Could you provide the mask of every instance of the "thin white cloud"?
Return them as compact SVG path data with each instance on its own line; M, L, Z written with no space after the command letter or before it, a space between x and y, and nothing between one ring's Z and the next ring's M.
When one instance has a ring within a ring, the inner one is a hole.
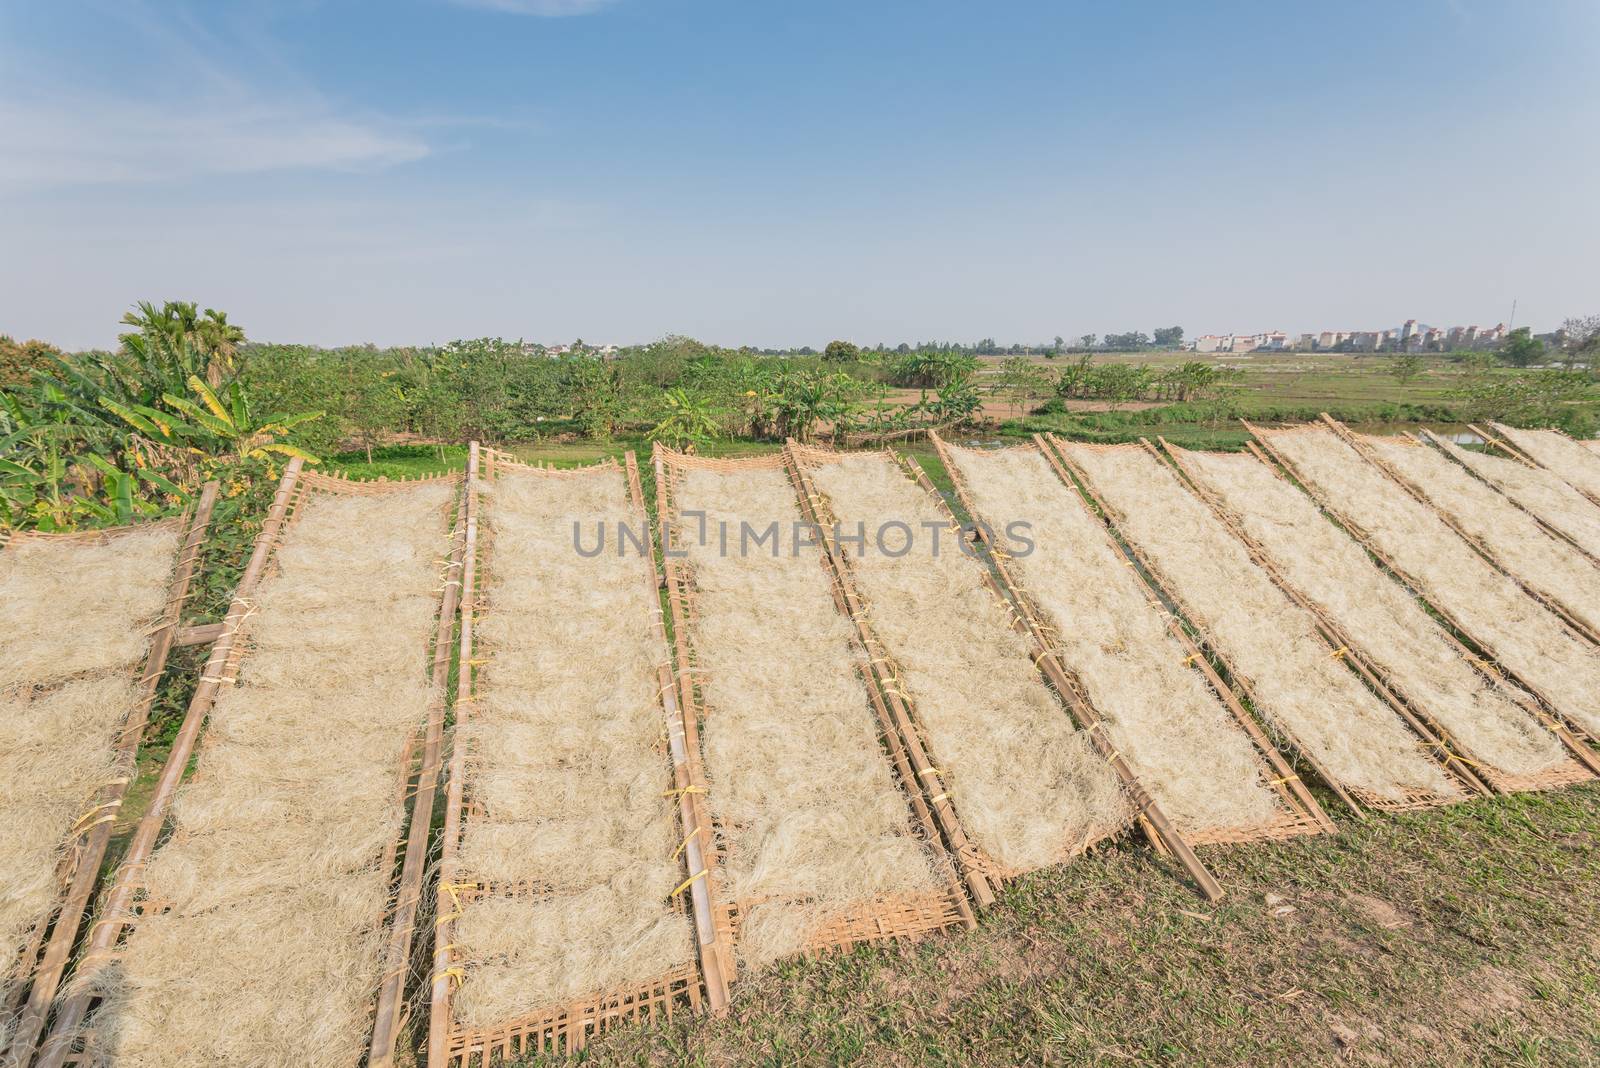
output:
M271 100L259 94L229 94L208 100L163 103L120 99L99 94L23 99L8 94L0 103L0 142L8 146L0 158L0 190L13 191L74 185L164 182L200 177L300 170L356 170L380 168L416 160L430 154L429 142L399 124L339 114L319 101Z
M505 13L550 17L578 16L592 14L612 5L616 0L452 0L458 5Z

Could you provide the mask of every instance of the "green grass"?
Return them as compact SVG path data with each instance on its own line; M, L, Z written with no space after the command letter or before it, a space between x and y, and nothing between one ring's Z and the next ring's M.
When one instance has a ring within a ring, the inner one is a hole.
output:
M935 936L919 944L872 947L786 964L737 984L733 1012L722 1020L678 1018L666 1026L624 1028L591 1046L582 1059L589 1064L1129 1065L1210 1064L1582 1065L1600 1063L1600 787L1586 786L1548 794L1488 799L1423 813L1342 822L1339 836L1206 850L1204 854L1229 893L1218 906L1205 906L1171 866L1132 841L1016 882L982 918L979 930Z

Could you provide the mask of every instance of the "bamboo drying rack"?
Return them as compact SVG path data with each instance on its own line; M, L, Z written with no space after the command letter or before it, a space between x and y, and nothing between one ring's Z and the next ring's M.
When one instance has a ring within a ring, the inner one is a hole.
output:
M178 644L181 620L220 487L214 480L205 484L193 509L176 518L109 529L63 534L18 533L8 536L0 547L36 542L56 544L103 544L127 533L170 528L184 532L162 612L145 657L137 702L129 709L116 744L116 774L99 790L90 809L69 832L69 844L59 869L60 884L57 899L48 914L36 922L17 961L18 982L3 1009L16 1020L8 1044L0 1043L8 1064L25 1064L32 1056L71 955L84 914L92 898L120 809L136 768L138 747L172 648Z
M682 562L686 550L669 541L669 530L679 519L678 503L683 473L694 468L726 472L760 469L789 471L786 456L774 455L736 459L712 459L685 454L657 444L654 451L658 512L662 519L661 550L672 622L679 697L687 743L687 762L691 783L702 791L707 787L698 736L701 724L713 711L702 698L703 669L698 665L692 635L697 609L693 570ZM951 870L941 890L878 896L842 911L809 937L803 952L812 955L874 941L913 939L959 924L969 929L976 927L976 918ZM920 836L948 868L939 831L952 826L961 834L953 808L942 818L919 790L919 773L931 770L919 746L907 746L891 717L890 708L874 685L866 651L858 645L852 648L893 774L902 789ZM717 918L727 975L732 976L740 915L759 901L719 901ZM716 873L724 863L722 835L715 836L709 851L707 869ZM975 893L989 888L979 875L963 868L959 854L955 861ZM837 607L844 613L844 593L836 583L829 582ZM819 555L819 567L828 568Z
M1189 652L1192 661L1240 724L1244 724L1260 749L1269 753L1275 748L1239 699L1241 694L1255 708L1262 707L1253 686L1191 616L1196 616L1173 591L1174 585L1139 546L1122 535L1122 516L1095 491L1089 477L1067 453L1066 443L1051 435L1048 453L1059 459L1058 472L1075 480L1094 509L1099 511L1114 542L1139 576L1143 577L1154 601L1168 615L1168 627ZM1400 798L1385 798L1345 783L1304 746L1289 727L1273 723L1279 741L1297 755L1358 819L1366 819L1363 810L1396 811L1434 807L1463 800L1458 796L1440 796L1424 791L1408 791ZM1086 444L1076 440L1071 447L1104 451L1150 448L1145 444ZM1349 655L1349 649L1318 626L1318 634L1342 660ZM1446 767L1447 773L1480 796L1489 792L1480 782L1464 780ZM1226 671L1229 684L1213 664ZM1190 638L1189 627L1194 628L1195 638Z
M678 796L689 904L687 919L694 924L700 969L689 963L625 989L594 992L557 1006L538 1006L526 1015L485 1029L462 1028L451 1018L452 982L470 965L455 954L451 935L461 906L484 897L504 894L535 899L545 891L536 885L496 886L473 880L460 866L459 851L467 823L482 810L466 794L466 748L457 741L451 755L441 862L438 873L436 901L442 911L448 899L451 911L441 912L436 921L427 1058L429 1068L468 1068L545 1052L575 1053L594 1035L627 1020L671 1018L679 1009L721 1011L728 1005L726 954L713 919L718 885L703 839L711 836L702 808L703 784L696 790L687 758L683 724L674 695L654 561L641 556L640 581L647 583L655 609L649 622L659 648L657 683L670 757L662 778L673 783L668 793ZM457 735L475 709L473 625L478 603L480 553L478 484L504 472L549 479L581 478L603 473L626 478L631 512L636 523L647 523L635 456L629 451L623 467L608 459L583 468L566 470L528 466L508 454L472 443L468 452L467 555L463 593L455 727Z
M1493 434L1469 423L1469 429L1483 438L1486 444L1529 466L1546 470L1566 482L1593 504L1600 508L1600 497L1588 490L1575 484L1560 471L1535 459L1513 443L1508 432L1516 430L1500 423L1490 422ZM1559 430L1551 428L1546 431L1527 431L1531 433L1548 432L1568 440L1582 448L1589 447L1569 437ZM1590 452L1596 451L1591 447Z
M1600 756L1586 744L1589 735L1569 719L1545 693L1492 656L1492 644L1473 634L1460 618L1431 595L1425 582L1399 567L1360 522L1344 508L1339 508L1309 490L1309 485L1292 462L1272 445L1272 438L1279 434L1324 430L1316 425L1268 429L1240 420L1253 439L1246 444L1254 456L1270 468L1306 488L1309 497L1399 583L1447 625L1446 637L1459 654L1494 684L1505 687L1516 702L1556 735L1577 763L1593 775L1600 776ZM1500 777L1508 789L1520 791L1557 788L1583 779L1564 765L1534 776ZM1477 648L1469 648L1457 635L1466 636Z
M1271 823L1257 827L1217 828L1185 833L1191 845L1227 844L1280 839L1337 831L1336 825L1219 677L1174 616L1165 611L1146 577L1135 569L1148 598L1166 617L1168 630L1185 654L1185 663L1201 673L1208 686L1252 742L1261 776L1277 796L1281 815ZM1009 596L1037 642L1066 677L1061 681L1074 693L1077 704L1090 705L1083 683L1067 673L1056 626L1049 622L1038 603L1013 574L1004 550L995 545L986 528L980 524L976 529ZM971 496L966 479L950 453L947 443L935 433L931 440L964 509L975 518L980 514ZM1076 488L1038 435L1031 445L1016 447L1043 456L1070 493ZM1113 552L1122 555L1120 547L1107 529L1104 539ZM920 480L937 496L937 492L923 475ZM1097 711L1095 721L1104 722Z
M1507 774L1487 765L1448 730L1380 666L1363 636L1338 625L1329 613L1303 593L1276 567L1267 551L1243 529L1227 506L1196 475L1180 450L1159 438L1164 454L1194 492L1239 539L1284 592L1316 617L1325 639L1346 650L1345 659L1389 706L1396 711L1458 778L1463 770L1495 792L1506 793L1556 788L1593 778L1584 766L1572 761L1532 776ZM1474 662L1471 666L1491 687L1527 711L1533 711L1532 701L1491 669ZM1440 626L1440 633L1459 652L1464 651L1446 629ZM1264 465L1273 476L1289 483L1281 471L1269 462Z
M1535 509L1519 500L1497 482L1463 462L1440 436L1423 427L1418 433L1401 435L1414 441L1431 445L1476 480L1489 487L1537 524L1544 533L1563 542L1584 556L1592 565L1600 567L1600 558L1559 527L1548 521ZM1513 464L1553 480L1580 497L1587 506L1594 507L1593 502L1551 472L1532 467L1518 457L1507 457Z
M1363 818L1363 808L1384 812L1400 812L1444 806L1492 793L1460 759L1453 756L1433 729L1398 700L1372 665L1327 615L1289 586L1261 548L1225 514L1213 507L1210 512L1244 545L1246 552L1278 589L1312 617L1315 629L1334 657L1353 669L1371 692L1419 738L1429 754L1464 791L1461 795L1438 795L1425 790L1409 790L1394 799L1340 781L1295 736L1291 727L1274 724L1279 738L1293 749L1354 815ZM1191 621L1200 638L1200 647L1218 663L1253 707L1262 708L1254 689L1198 624ZM1174 585L1130 538L1127 551L1154 580L1150 589L1175 605L1184 616L1195 616L1173 592ZM1072 469L1097 507L1111 520L1116 514L1093 489L1086 476L1073 464ZM1119 449L1137 448L1149 453L1156 463L1166 465L1156 448L1142 438L1136 446L1087 446L1078 442L1074 448ZM1194 488L1185 468L1178 468L1178 483ZM1053 440L1054 448L1071 465L1060 440ZM1215 505L1205 492L1196 492L1203 505ZM1238 703L1228 697L1230 708Z
M1493 550L1465 528L1453 517L1434 505L1424 490L1415 484L1384 458L1378 455L1364 439L1324 412L1321 417L1322 423L1362 458L1396 484L1415 501L1429 511L1490 564L1546 609L1556 615L1573 631L1593 646L1600 647L1600 633L1574 615L1555 599L1523 579L1508 567ZM1420 447L1413 439L1404 439L1408 447Z
M986 567L977 563L984 586L1021 636L1032 641L1032 658L1046 685L1055 690L1077 726L1085 731L1093 748L1112 768L1128 795L1137 821L1156 850L1176 857L1194 880L1203 897L1215 901L1223 896L1222 889L1104 733L1099 716L1067 679L1054 654L1012 606ZM807 466L836 461L840 454L790 442L786 451L792 472L812 520L825 530L829 561L853 601L852 617L868 648L875 650L872 663L887 674L879 683L903 706L908 740L922 732L914 703L901 689L891 653L874 634L858 594L854 592L851 567L837 540L836 518L826 497L816 490L807 473ZM967 847L986 867L987 877L997 886L1023 872L1002 868L972 843ZM901 467L927 490L933 489L920 468L913 465ZM899 456L889 449L883 453L891 463L901 464ZM1115 835L1117 829L1106 829L1100 841ZM1073 855L1082 854L1095 843L1081 845Z
M79 965L80 970L114 959L141 915L159 911L163 903L143 898L143 871L167 829L169 810L198 745L202 759L209 742L200 737L222 686L234 684L247 653L248 620L255 612L254 591L275 566L275 555L308 501L320 496L369 497L407 491L421 484L460 484L459 473L420 479L359 481L303 470L303 460L293 457L286 466L244 572L238 584L147 807L100 908ZM91 1061L95 1054L79 1047L84 1021L99 997L92 988L70 993L58 1003L48 1037L40 1048L34 1068L52 1068ZM435 695L428 721L412 732L396 772L396 798L420 796L419 754L427 749L425 736L443 722L438 710L444 679L434 679ZM388 928L383 959L390 960L396 941L411 937L393 924L405 911L396 895L374 925ZM406 843L406 820L382 857L382 870L391 873ZM440 599L441 613L453 590L447 575ZM374 1015L379 991L375 989Z

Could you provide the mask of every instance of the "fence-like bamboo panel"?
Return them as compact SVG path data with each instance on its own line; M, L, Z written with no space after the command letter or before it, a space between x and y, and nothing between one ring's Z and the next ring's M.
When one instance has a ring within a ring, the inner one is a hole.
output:
M1299 483L1331 518L1360 542L1370 555L1473 647L1458 643L1464 657L1503 676L1537 699L1536 718L1560 737L1571 754L1592 772L1600 774L1600 759L1587 744L1583 724L1594 722L1594 690L1581 684L1582 677L1600 674L1593 647L1491 565L1429 509L1370 463L1332 427L1313 425L1267 429L1242 421L1254 438L1251 447L1263 462L1276 463ZM1287 454L1286 443L1297 438L1315 439L1339 477L1352 483L1344 489L1325 483ZM1530 627L1541 637L1542 654L1526 648L1521 631Z
M833 920L812 934L802 952L816 954L865 942L916 938L956 925L975 927L974 915L951 869L944 886L932 892L880 895L840 911ZM672 623L679 702L684 718L691 788L700 794L708 790L699 740L701 727L715 711L705 702L702 686L706 679L691 638L699 606L693 572L684 563L682 541L668 541L664 533L662 551ZM918 749L914 753L892 719L890 708L873 682L866 650L854 649L886 758L909 806L916 832L947 868L939 832L953 827L960 836L958 819L948 805L941 820L925 797L918 779L931 768ZM665 524L682 532L679 500L684 473L693 468L730 472L753 469L787 470L782 455L714 460L656 446L655 458L658 513ZM731 976L741 914L759 902L730 900L718 894L716 919L727 973ZM713 818L710 825L718 831L705 864L714 888L720 884L717 873L725 863L723 830ZM841 590L831 584L836 605L844 612ZM964 869L965 877L988 890L981 878ZM818 566L828 573L819 553Z
M714 861L702 844L711 834L702 809L703 785L695 786L673 685L653 559L648 554L634 563L618 559L618 566L632 566L649 589L655 612L649 620L618 620L616 625L650 627L659 650L657 684L668 750L662 754L661 782L665 795L677 797L685 881L681 888L687 922L693 925L701 968L690 963L619 989L592 991L560 1005L532 1005L526 1014L489 1027L466 1027L452 1018L453 991L472 966L453 943L455 921L465 905L491 896L536 902L551 892L544 885L499 885L477 878L461 864L461 845L468 829L484 810L470 795L467 753L459 740L452 747L441 856L436 878L436 942L433 953L427 1060L430 1068L484 1066L542 1053L576 1053L594 1036L622 1022L668 1019L680 1011L721 1010L727 1003L723 942L714 922L716 887ZM647 522L634 454L627 454L625 469L610 460L579 469L533 468L508 454L473 444L469 454L467 506L467 555L463 589L455 733L477 716L479 657L473 630L482 612L483 573L493 570L493 555L481 525L480 480L491 482L506 471L552 479L626 477L634 525L642 528Z
M458 485L460 474L421 479L362 482L303 470L302 460L295 458L286 467L202 673L145 812L102 903L78 968L86 972L114 963L142 917L164 911L167 905L147 895L142 875L157 847L169 833L172 803L193 762L203 767L209 740L203 737L204 726L222 688L234 685L249 651L250 618L256 613L255 593L262 580L276 573L275 555L308 502L318 497L372 497L404 492L420 484ZM94 1046L93 1011L100 1001L98 989L90 985L70 992L57 1004L49 1034L39 1051L36 1068L95 1063L107 1054ZM414 913L408 917L401 890L405 880L394 871L403 851L410 867L420 871L425 854L408 848L408 819L385 849L379 868L390 873L390 899L380 915L373 916L373 930L384 930L384 960L397 956L396 943L409 944ZM402 801L420 796L424 770L420 763L431 744L436 752L442 727L446 678L431 675L433 695L428 720L418 724L404 746L400 765L394 769L394 795ZM455 588L448 560L441 560L440 617L452 607ZM387 977L375 977L373 996L375 1017L380 990ZM263 937L293 938L293 932L261 932ZM451 534L452 558L459 535ZM363 531L350 531L352 539L364 537Z
M1296 490L1278 468L1254 455L1242 453L1238 462L1259 466L1260 475L1296 498L1326 531L1326 539L1350 551L1326 550L1334 559L1318 567L1326 575L1344 575L1352 596L1315 598L1311 584L1298 582L1275 561L1274 550L1291 551L1302 542L1294 535L1294 516L1273 517L1284 525L1269 546L1248 533L1238 502L1227 499L1199 466L1200 457L1161 441L1166 456L1201 501L1205 502L1287 594L1316 616L1326 639L1347 650L1347 661L1403 714L1414 717L1442 742L1439 751L1449 762L1467 767L1475 777L1502 793L1558 788L1594 777L1584 765L1572 759L1535 774L1500 771L1444 727L1434 702L1448 699L1439 684L1428 681L1428 657L1435 648L1460 659L1463 691L1475 684L1484 688L1490 707L1502 700L1541 723L1548 719L1529 696L1511 685L1488 663L1473 656L1448 629L1437 622L1352 539L1322 516L1315 501ZM1364 631L1360 622L1372 612L1382 613L1380 624L1406 633L1399 641L1387 641ZM1318 543L1308 542L1306 552Z
M1277 733L1355 813L1364 807L1391 812L1435 807L1461 801L1474 794L1483 795L1489 791L1465 768L1442 758L1437 736L1380 688L1371 690L1374 700L1394 711L1442 766L1448 778L1462 786L1462 792L1447 794L1429 790L1405 789L1397 798L1360 789L1336 776L1296 733L1292 722L1282 717L1271 718ZM1068 444L1052 438L1051 443L1057 456L1072 469L1088 498L1120 534L1131 558L1154 579L1154 587L1192 623L1201 645L1227 672L1235 687L1259 710L1266 711L1269 707L1260 699L1249 677L1201 622L1199 606L1187 604L1173 580L1124 529L1127 517L1109 505L1102 490L1098 492L1086 473L1073 464L1071 450L1148 452L1150 463L1162 464L1149 445L1106 445ZM1297 613L1305 613L1317 638L1328 647L1328 657L1355 669L1356 663L1349 658L1349 646L1325 625L1325 620L1292 595L1283 593ZM1367 677L1357 668L1351 682L1358 696ZM1263 568L1266 577L1281 594L1284 590ZM1182 484L1175 481L1174 489L1183 493ZM1251 563L1259 569L1259 561L1252 557Z
M114 829L114 825L136 767L138 747L169 656L173 648L219 489L217 482L206 483L194 508L181 517L114 529L55 534L0 532L0 549L38 541L57 545L104 544L129 531L168 528L184 532L168 584L165 606L152 634L138 681L138 702L129 708L116 743L116 768L113 777L101 787L88 811L68 829L68 843L58 871L59 892L50 912L37 920L14 964L13 980L5 985L4 1011L16 1020L8 1036L10 1060L23 1065L32 1055L67 966L85 912L92 897ZM8 1048L0 1039L0 1053Z
M1275 820L1259 826L1188 829L1185 836L1191 845L1225 844L1282 839L1311 834L1330 833L1337 829L1307 789L1213 669L1176 617L1163 611L1174 650L1155 650L1155 656L1170 656L1198 673L1209 691L1254 746L1258 776L1275 793L1280 810ZM1060 627L1073 625L1071 620L1056 620L1043 610L1037 597L1026 588L1004 551L983 537L1004 586L1044 642L1069 672L1074 671L1070 656L1064 654ZM968 478L942 438L934 435L932 440L964 510L975 519L983 514L974 501ZM1015 448L1043 457L1060 480L1064 473L1041 440ZM1147 576L1134 569L1121 568L1134 573L1144 592L1140 608L1148 607L1157 594L1150 588ZM1121 546L1105 531L1105 544L1114 558L1121 558ZM1034 551L1074 553L1077 547L1045 545ZM1076 688L1087 702L1087 689L1075 675ZM1068 494L1078 496L1069 479L1062 483ZM1103 576L1102 583L1120 581L1119 575Z
M1596 504L1600 506L1600 455L1556 429L1521 429L1498 423L1489 423L1492 434L1481 434L1489 444L1555 473Z

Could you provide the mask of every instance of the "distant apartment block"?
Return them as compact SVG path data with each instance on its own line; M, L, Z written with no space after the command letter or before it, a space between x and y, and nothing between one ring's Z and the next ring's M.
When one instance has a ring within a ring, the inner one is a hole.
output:
M1195 352L1247 353L1257 351L1285 351L1291 348L1288 335L1282 331L1271 331L1263 333L1248 335L1203 335L1195 339L1190 346Z
M1197 353L1242 353L1262 351L1317 351L1366 353L1447 351L1457 349L1491 348L1500 344L1510 331L1504 322L1488 328L1473 326L1443 328L1426 325L1409 318L1399 327L1380 330L1330 330L1302 333L1292 340L1282 330L1253 334L1200 335L1186 346Z

